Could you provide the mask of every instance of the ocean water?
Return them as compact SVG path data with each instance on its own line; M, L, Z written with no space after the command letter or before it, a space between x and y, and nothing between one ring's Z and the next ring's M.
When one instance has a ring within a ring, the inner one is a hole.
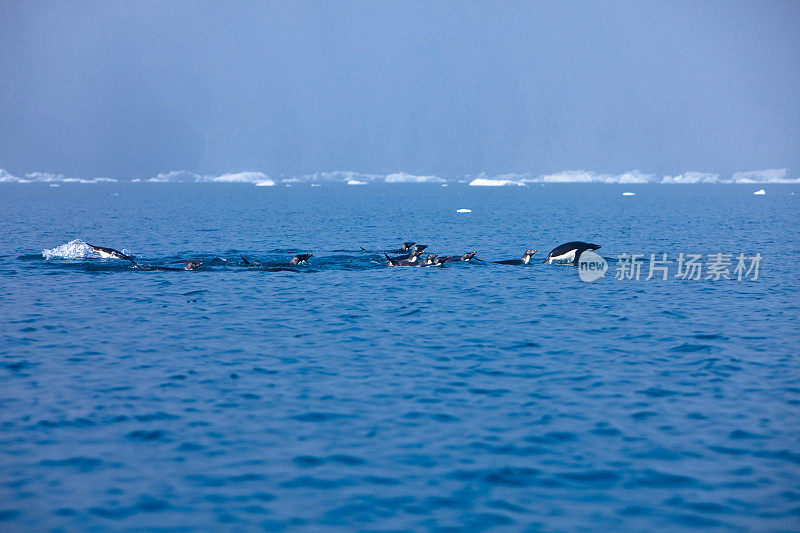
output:
M759 197L753 185L560 185L482 188L459 184L261 187L244 184L2 184L0 194L0 531L67 529L470 530L500 529L541 531L721 529L786 532L800 529L800 260L800 188L773 184ZM718 280L645 279L615 280L620 254L721 253L763 255L757 280ZM540 264L549 249L572 239L598 243L610 267L604 278L585 284L574 267ZM426 243L432 253L455 254L476 250L487 263L459 263L440 268L388 268L379 253L408 240ZM123 260L98 258L81 241L124 250L143 264L181 267L172 261L199 258L205 265L196 271L145 270ZM529 266L500 266L488 261L520 257L527 247L540 250ZM286 269L286 261L299 252L315 253L308 265ZM241 254L261 267L243 267Z

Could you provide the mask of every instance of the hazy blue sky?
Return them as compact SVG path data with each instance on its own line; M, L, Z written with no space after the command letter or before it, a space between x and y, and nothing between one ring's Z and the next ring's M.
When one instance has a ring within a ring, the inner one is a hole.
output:
M664 174L693 170L725 173L771 167L789 167L791 177L800 171L800 2L397 2L84 2L4 1L0 2L0 168L19 174L36 170L85 177L145 178L174 168L206 173L253 170L275 175L334 170L427 173L445 175L582 169L613 173L633 169Z

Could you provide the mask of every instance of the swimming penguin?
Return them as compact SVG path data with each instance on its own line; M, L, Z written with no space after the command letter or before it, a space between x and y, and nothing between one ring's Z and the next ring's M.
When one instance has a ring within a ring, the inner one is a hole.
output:
M127 260L133 263L133 264L137 264L135 260L131 257L117 250L110 248L92 245L87 243L87 245L94 251L98 253L103 258L114 258Z
M562 244L558 246L551 251L543 262L546 264L566 264L570 263L576 266L582 253L588 250L596 250L602 247L599 245L583 242L575 241Z
M291 265L299 265L300 263L304 263L308 261L309 258L313 256L313 254L308 253L310 254L299 254L293 257L293 258L290 262Z
M474 257L478 252L470 252L464 254L460 256L449 256L446 258L446 262L460 262L458 261L468 262L474 259L476 261L482 261Z
M394 253L401 254L405 253L410 252L411 248L417 243L414 242L404 242L398 250L390 250L389 253Z
M401 257L391 257L384 253L385 256L388 261L388 266L419 266L420 263L417 260L419 256L423 253L423 250L419 250L412 252L409 256Z
M509 260L497 261L493 262L497 264L510 265L521 265L528 264L531 258L538 250L527 249L521 259L513 260Z
M429 245L413 245L408 251L410 252L407 254L394 257L391 259L398 260L404 260L415 261L417 256L418 258Z
M173 271L178 272L186 269L183 269L165 266L151 265L147 265L137 264L137 267L145 271Z
M183 271L194 270L203 265L203 262L192 260L171 261L169 264L185 264L184 268L177 268L166 266L137 264L137 266L143 270L152 271Z
M431 266L435 264L436 264L436 260L438 256L438 254L434 254L430 253L432 254L428 254L424 260L420 262L420 266Z

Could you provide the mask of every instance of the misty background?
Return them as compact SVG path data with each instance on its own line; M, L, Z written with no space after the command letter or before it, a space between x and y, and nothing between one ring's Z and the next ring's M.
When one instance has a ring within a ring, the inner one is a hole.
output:
M800 169L800 2L238 2L30 2L6 0L0 3L0 167L17 174L38 171L85 177L146 178L175 169L215 174L246 170L281 176L343 169L369 173L403 172L444 175L523 172L548 173L572 168L618 174L632 169L665 174L692 171L724 173L785 167L793 178Z

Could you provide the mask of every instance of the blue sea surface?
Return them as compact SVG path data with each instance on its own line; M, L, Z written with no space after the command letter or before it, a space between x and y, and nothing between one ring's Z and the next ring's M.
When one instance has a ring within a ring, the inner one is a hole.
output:
M748 185L560 185L484 188L461 184L259 187L242 184L2 184L0 192L0 531L104 529L508 530L550 531L724 529L770 531L800 530L800 236L800 195L793 185L771 185L762 197ZM620 254L721 254L763 255L757 280L694 280L654 279L617 280ZM586 284L575 267L541 264L549 249L573 239L597 243L610 268L605 277ZM485 263L452 263L443 268L389 268L380 253L408 240L429 244L429 251L449 255L476 250ZM142 264L177 267L183 258L205 262L197 271L146 270L120 259L102 259L93 254L44 254L76 239L129 252ZM527 266L499 266L491 261L518 258L527 247L540 250ZM308 264L286 269L289 258L304 251L315 254ZM245 267L241 255L262 266Z

